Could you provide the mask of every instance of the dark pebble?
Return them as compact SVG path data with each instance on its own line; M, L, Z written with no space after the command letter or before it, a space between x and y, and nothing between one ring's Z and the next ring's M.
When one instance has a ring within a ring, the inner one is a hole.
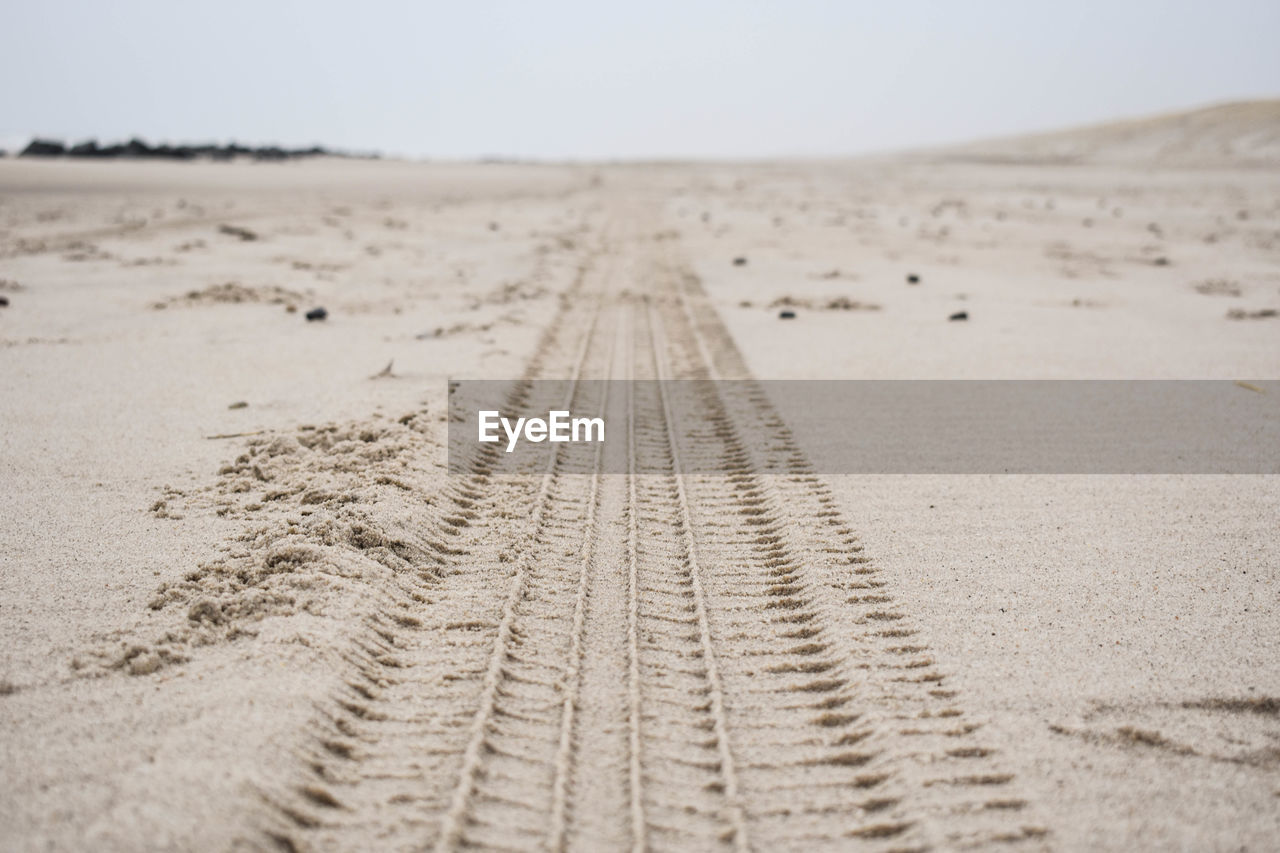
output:
M918 284L920 280L919 276L915 274L909 274L906 279L908 284Z
M737 257L733 259L733 265L738 266L743 266L747 264L747 258L743 257Z
M0 296L0 307L7 307L10 303L8 297L4 296Z
M947 318L951 321L964 321L968 320L968 316L967 311L961 311L953 313Z
M321 306L308 311L305 315L305 317L308 322L315 321L322 321L326 319L327 315L327 310Z
M779 312L779 319L792 319L796 318L796 313L792 310L783 310Z

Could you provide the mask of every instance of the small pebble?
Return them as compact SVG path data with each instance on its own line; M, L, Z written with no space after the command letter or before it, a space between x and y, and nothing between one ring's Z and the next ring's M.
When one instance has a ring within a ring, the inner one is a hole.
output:
M948 319L951 321L964 321L968 320L968 315L967 311L959 311L950 315Z
M796 313L792 310L783 310L779 312L779 319L796 319Z
M248 407L248 403L244 401L240 401L232 403L227 408L231 410L243 409Z
M322 321L326 319L327 315L327 310L322 307L317 307L306 312L305 317L308 322L315 321Z
M906 279L908 284L918 284L920 280L919 276L915 274L909 274Z
M8 297L4 296L0 296L0 307L7 307L10 303Z
M733 258L733 265L738 266L743 266L747 264L747 258L742 256Z

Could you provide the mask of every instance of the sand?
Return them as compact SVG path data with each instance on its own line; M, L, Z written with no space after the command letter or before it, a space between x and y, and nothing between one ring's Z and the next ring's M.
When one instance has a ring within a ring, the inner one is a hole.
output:
M946 849L1003 842L1026 849L1269 848L1280 825L1280 629L1276 616L1280 483L1266 476L828 476L805 467L803 440L776 426L766 401L733 395L708 403L707 417L777 431L780 450L760 449L727 430L707 453L734 477L602 475L593 445L568 445L551 469L508 478L496 453L451 476L444 465L447 378L1276 378L1280 364L1280 319L1255 315L1280 306L1280 181L1258 140L1275 129L1274 109L1252 116L1144 124L1167 158L1111 128L1075 134L1070 162L1043 156L1040 140L847 162L577 166L336 161L252 165L0 161L0 340L3 667L0 838L7 849L450 849L463 846L572 849ZM605 399L583 382L574 409L637 413L625 455L641 468L673 469L682 450L652 385ZM1177 144L1187 124L1213 144Z

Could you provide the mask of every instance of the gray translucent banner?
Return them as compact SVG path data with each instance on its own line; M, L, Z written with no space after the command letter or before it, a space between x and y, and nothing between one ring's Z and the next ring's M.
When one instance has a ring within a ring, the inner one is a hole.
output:
M453 474L619 473L741 476L744 472L783 474L1280 474L1280 381L1179 380L1175 381L949 381L469 380L450 382L449 469Z

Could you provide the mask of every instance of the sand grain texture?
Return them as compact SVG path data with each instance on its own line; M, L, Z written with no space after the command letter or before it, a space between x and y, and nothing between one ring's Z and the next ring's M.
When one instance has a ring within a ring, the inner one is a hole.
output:
M294 166L0 163L0 257L13 304L0 315L6 530L0 541L5 627L2 841L10 849L734 849L738 850L1213 847L1266 848L1279 820L1276 483L1269 477L827 477L808 464L804 442L756 385L736 384L700 402L716 441L684 447L660 385L572 382L569 400L540 400L540 378L1272 378L1280 365L1279 320L1231 322L1224 312L1280 305L1280 179L1229 158L1210 169L974 162L555 167L310 162ZM488 445L452 477L444 469L446 378L514 378L511 406L634 415L618 469L593 445L565 445L535 471ZM709 454L726 476L675 475L688 453ZM330 317L308 324L301 313L318 304Z

